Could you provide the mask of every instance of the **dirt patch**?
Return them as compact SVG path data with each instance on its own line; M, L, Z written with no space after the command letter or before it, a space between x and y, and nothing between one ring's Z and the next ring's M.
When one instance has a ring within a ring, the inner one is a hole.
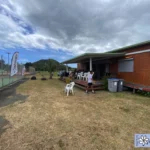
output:
M0 91L0 107L2 107L15 103L16 101L20 101L22 103L26 101L24 100L26 100L28 96L20 94L17 94L16 92L16 88L21 84L28 80L29 79L25 79L20 81L19 82L4 89Z

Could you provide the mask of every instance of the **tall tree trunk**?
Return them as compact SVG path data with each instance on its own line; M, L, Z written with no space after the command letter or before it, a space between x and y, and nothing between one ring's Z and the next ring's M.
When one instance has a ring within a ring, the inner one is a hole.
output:
M48 79L52 79L53 75L54 74L50 73L50 78Z

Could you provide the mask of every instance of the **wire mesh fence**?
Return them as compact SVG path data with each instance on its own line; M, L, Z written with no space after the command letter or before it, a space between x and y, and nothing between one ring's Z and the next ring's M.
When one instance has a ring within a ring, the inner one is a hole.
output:
M22 74L22 70L23 66L21 65L19 65L18 72L16 75L12 76L10 76L10 66L5 68L6 69L2 69L0 66L0 88L5 87L3 86L7 86L19 80L24 78L24 76Z

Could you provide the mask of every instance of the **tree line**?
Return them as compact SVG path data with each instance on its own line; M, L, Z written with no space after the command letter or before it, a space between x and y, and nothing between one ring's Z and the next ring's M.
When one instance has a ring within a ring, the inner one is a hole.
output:
M11 65L10 63L8 66L8 62L7 64L4 59L0 59L0 69L1 73L3 71L10 71ZM18 63L18 69L19 69L23 67L23 64Z
M66 70L66 66L53 59L43 59L32 63L31 62L27 62L25 65L26 70L29 71L29 67L34 67L36 71L48 71L50 73L56 71L62 70ZM69 67L67 68L71 69L73 68Z

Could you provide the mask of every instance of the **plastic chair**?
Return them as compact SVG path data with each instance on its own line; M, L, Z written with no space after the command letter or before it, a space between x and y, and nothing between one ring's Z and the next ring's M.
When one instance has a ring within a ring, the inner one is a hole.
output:
M83 78L83 81L86 73L82 73L81 76L81 81Z
M77 79L81 78L80 77L80 73L77 73Z
M75 82L71 82L71 83L66 85L65 90L65 94L66 92L68 97L69 93L72 93L74 96L73 86L74 88Z
M85 78L87 82L88 79L88 75L91 73L89 72L85 75L87 76Z
M77 79L79 79L80 80L83 73L84 72L80 72L79 74L78 72Z
M88 73L84 73L83 77L82 75L83 80L86 80L88 76Z

